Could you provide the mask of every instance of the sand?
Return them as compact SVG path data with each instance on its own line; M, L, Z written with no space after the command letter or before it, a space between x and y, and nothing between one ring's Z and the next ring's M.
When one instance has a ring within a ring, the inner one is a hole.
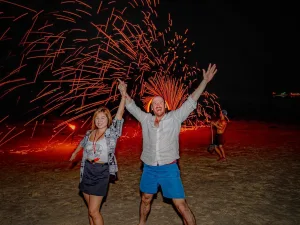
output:
M281 124L273 124L254 121L232 121L229 126L227 132L226 144L227 162L217 162L216 154L209 154L206 150L210 140L209 133L209 128L201 128L195 131L185 131L180 135L181 156L180 163L181 175L185 189L187 202L195 215L198 224L230 225L237 224L268 224L277 225L300 224L300 128ZM38 134L33 138L21 138L14 140L9 145L0 147L1 182L0 187L0 225L25 225L29 224L56 225L79 225L88 224L87 208L78 190L80 156L76 159L77 163L71 164L68 159L83 133L78 132L72 142L68 141L63 144L53 144L45 149L45 141L48 137ZM138 131L129 126L125 126L123 135L118 144L119 180L114 184L110 185L109 194L101 209L106 225L136 225L138 221L139 201L140 203L139 182L141 173L139 156L142 142ZM183 224L181 219L176 212L168 199L163 199L160 191L153 202L151 211L148 221L148 225L172 225ZM68 134L61 134L62 138L66 138Z

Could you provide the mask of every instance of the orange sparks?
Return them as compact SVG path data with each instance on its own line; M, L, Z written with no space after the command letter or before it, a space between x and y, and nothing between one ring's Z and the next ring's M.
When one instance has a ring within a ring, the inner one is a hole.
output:
M72 124L68 124L69 128L70 128L74 131L76 128L76 126Z
M162 27L152 19L158 16L155 9L160 0L131 0L127 2L127 6L122 9L116 7L117 1L100 1L98 7L93 8L84 1L61 1L60 9L49 13L45 11L35 12L22 37L20 44L21 51L17 64L18 68L13 68L0 82L0 86L9 87L3 96L19 87L33 83L39 86L43 82L39 92L30 102L42 102L41 108L45 111L24 125L32 122L38 118L59 109L61 115L69 116L68 122L64 124L69 126L69 122L82 117L86 117L100 104L111 103L119 98L118 90L112 83L117 77L133 83L132 94L146 96L154 93L166 96L170 109L181 104L180 100L184 98L188 85L192 86L193 82L198 82L195 78L200 70L197 65L192 67L186 63L184 53L191 52L191 48L195 43L189 44L186 37L188 29L182 35L173 31L173 22L169 12L167 27ZM197 108L198 115L205 111L206 106L219 108L213 96L206 95L202 105ZM0 35L0 41L8 40L7 35L12 34L14 28L12 23L11 27L5 27ZM28 78L19 78L27 68L32 68L32 64L35 72L30 75L30 83L21 83ZM138 23L133 23L130 17L132 11L139 11L142 18ZM29 11L10 20L20 22L26 15L33 12ZM154 84L165 87L170 93L160 92L154 88ZM93 20L95 15L100 13L101 22ZM59 29L61 23L66 23L64 32ZM16 79L11 79L12 75L20 76ZM76 7L67 7L71 3ZM35 127L31 135L33 138ZM82 126L88 122L88 118ZM86 15L90 16L88 21Z

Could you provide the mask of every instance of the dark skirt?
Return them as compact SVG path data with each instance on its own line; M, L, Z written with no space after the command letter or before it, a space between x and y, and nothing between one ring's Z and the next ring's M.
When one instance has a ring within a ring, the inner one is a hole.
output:
M101 196L106 196L108 188L109 180L109 164L92 163L88 161L85 162L85 163L83 175L81 183L79 184L79 188L82 192L90 195Z

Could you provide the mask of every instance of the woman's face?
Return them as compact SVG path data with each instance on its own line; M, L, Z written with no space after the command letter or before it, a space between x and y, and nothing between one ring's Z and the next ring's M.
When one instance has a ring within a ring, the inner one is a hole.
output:
M95 125L98 129L107 128L108 123L108 119L106 115L102 112L99 112L95 118Z

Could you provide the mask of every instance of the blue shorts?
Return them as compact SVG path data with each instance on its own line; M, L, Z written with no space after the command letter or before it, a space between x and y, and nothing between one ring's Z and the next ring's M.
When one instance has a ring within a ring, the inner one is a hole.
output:
M163 196L167 198L176 199L181 199L185 198L185 195L182 182L180 176L180 172L177 164L175 162L174 164L170 164L159 166L150 166L144 163L144 166L140 184L140 188L141 192L149 194L156 194L160 185L161 187Z

